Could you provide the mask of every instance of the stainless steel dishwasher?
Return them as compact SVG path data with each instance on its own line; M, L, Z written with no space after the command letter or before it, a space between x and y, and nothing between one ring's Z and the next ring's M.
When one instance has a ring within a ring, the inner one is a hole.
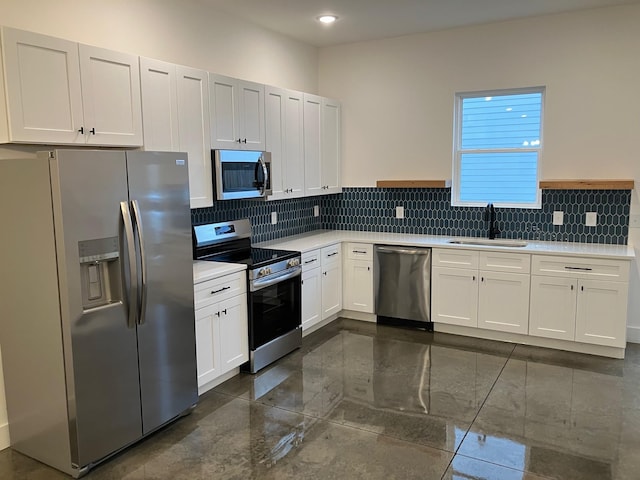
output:
M374 254L375 311L379 323L385 323L415 326L432 330L430 301L431 297L431 248L426 248L374 245Z

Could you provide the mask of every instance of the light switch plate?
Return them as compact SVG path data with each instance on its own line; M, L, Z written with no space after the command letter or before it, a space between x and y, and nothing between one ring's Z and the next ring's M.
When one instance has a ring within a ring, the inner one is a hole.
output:
M593 227L597 225L597 212L587 212L585 218L585 225L588 226Z
M314 213L314 217L318 217L320 214L320 212L319 205L314 205L313 209Z
M396 206L396 218L403 219L404 217L404 207L402 206Z
M277 224L277 212L273 211L272 213L271 211L271 224Z
M563 211L554 211L553 214L553 225L563 225L564 221L563 218L564 216Z

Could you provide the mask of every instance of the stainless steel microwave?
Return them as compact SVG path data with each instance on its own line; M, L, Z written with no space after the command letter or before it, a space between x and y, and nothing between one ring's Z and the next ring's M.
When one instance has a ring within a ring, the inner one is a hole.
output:
M265 198L272 193L270 172L271 168L271 152L240 150L213 150L212 155L215 196L217 200Z

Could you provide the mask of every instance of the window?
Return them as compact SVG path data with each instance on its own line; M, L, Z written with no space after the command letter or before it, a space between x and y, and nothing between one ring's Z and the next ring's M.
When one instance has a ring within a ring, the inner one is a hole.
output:
M486 92L456 94L456 108L452 203L456 206L483 206L490 203L503 207L541 208L541 198L538 179L539 166L542 147L542 112L544 89L540 88Z

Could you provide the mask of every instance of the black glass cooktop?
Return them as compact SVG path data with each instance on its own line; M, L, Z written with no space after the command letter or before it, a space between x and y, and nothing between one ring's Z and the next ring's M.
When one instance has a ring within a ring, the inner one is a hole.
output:
M232 263L242 263L248 265L248 268L253 269L268 265L280 261L300 256L300 252L294 251L278 250L253 247L249 249L244 249L225 252L209 256L205 258L201 258L201 260L214 261Z

